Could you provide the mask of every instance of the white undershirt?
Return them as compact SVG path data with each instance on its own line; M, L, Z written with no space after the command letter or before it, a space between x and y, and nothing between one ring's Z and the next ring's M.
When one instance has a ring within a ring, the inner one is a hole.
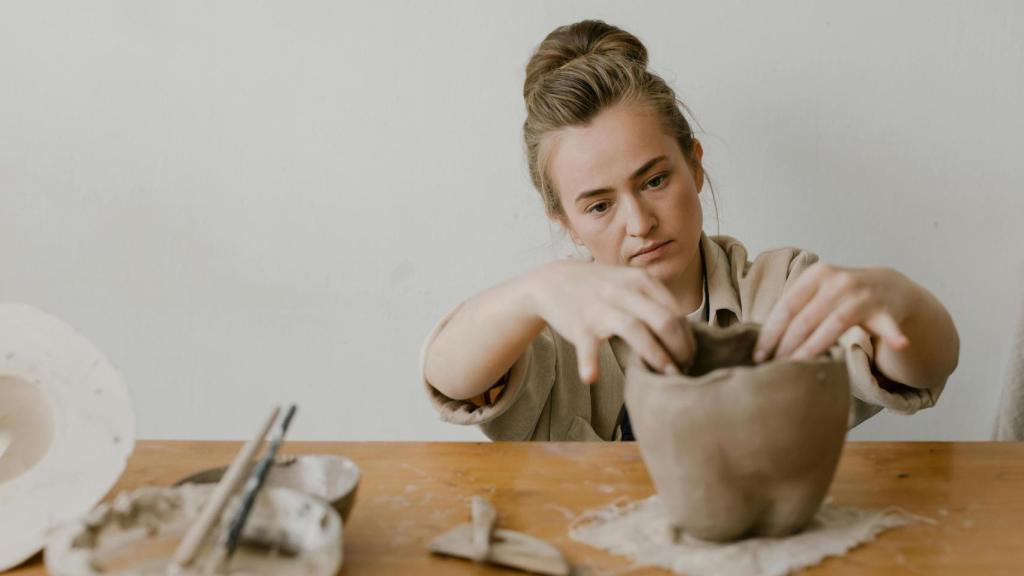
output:
M708 304L707 301L706 278L705 283L702 289L702 301L699 307L692 312L686 315L687 320L690 322L706 323L705 316L706 316L705 312Z

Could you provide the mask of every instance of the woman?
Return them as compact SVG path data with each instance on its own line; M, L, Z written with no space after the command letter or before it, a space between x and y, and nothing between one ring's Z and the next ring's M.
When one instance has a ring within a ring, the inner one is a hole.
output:
M789 248L765 252L750 262L742 244L729 237L708 237L702 233L703 152L670 86L647 69L647 51L635 36L601 21L585 21L553 30L528 62L524 92L527 113L524 135L531 176L544 201L547 214L592 255L594 262L559 261L547 264L470 298L441 320L424 344L421 367L429 395L445 421L478 425L494 440L613 440L631 437L623 402L624 345L630 347L655 369L678 374L693 356L692 321L724 326L740 321L763 323L755 359L812 357L838 342L846 347L854 399L850 423L854 425L885 407L907 414L933 405L958 361L958 335L949 314L933 295L895 270L884 268L847 268L821 263L809 252Z

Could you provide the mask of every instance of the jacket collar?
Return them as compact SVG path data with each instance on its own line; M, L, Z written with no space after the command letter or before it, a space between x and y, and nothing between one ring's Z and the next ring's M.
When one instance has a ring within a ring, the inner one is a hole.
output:
M709 302L709 320L712 325L721 326L727 326L737 321L741 317L739 303L738 290L733 281L734 276L731 272L731 264L729 256L715 241L702 232L700 240L701 253L708 290Z

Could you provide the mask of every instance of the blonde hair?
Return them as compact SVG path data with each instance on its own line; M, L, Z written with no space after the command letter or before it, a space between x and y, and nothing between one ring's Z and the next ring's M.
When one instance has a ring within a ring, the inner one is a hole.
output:
M689 111L662 78L647 69L648 57L646 48L634 35L598 20L585 20L556 28L540 44L527 64L523 94L527 113L523 129L525 146L531 178L544 203L546 213L551 217L564 217L564 209L546 173L551 140L547 136L565 127L586 125L604 109L620 103L638 103L648 106L660 119L667 133L675 138L694 171L703 171L700 162L694 152L694 135L682 110Z

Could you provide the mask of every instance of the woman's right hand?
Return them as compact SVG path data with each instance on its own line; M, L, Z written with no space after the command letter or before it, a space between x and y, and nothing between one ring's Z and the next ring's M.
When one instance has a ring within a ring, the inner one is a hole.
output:
M692 330L673 295L661 282L639 268L569 261L559 261L544 265L531 272L533 285L533 305L536 314L561 335L573 343L576 349L580 379L590 385L598 379L599 350L602 343L614 336L622 338L650 367L663 373L677 374L690 364L695 346Z

